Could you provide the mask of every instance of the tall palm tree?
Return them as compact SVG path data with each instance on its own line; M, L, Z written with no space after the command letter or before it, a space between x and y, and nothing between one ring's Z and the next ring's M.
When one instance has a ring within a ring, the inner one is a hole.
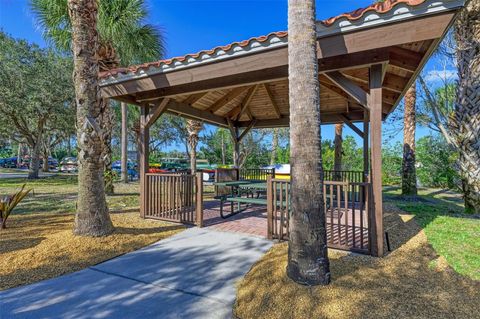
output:
M416 120L416 83L413 83L406 93L404 100L404 144L403 151L402 174L402 194L408 196L415 196L417 193L415 159L415 142Z
M144 22L148 13L144 0L110 0L106 1L99 1L97 30L99 37L98 55L99 71L107 71L121 66L159 59L163 55L164 49L161 34L157 28ZM69 52L72 40L72 26L68 15L67 0L31 0L31 6L40 24L45 30L44 36L61 50ZM99 102L103 111L99 119L102 129L102 138L104 142L102 158L104 158L107 193L113 193L111 166L112 162L111 158L112 152L111 147L112 133L114 122L114 114L109 106L108 100L104 99Z
M342 138L344 123L340 123L335 125L335 129L334 148L334 171L337 172L341 171L342 167L342 150L343 136ZM341 178L340 173L336 173L336 178Z
M466 7L460 12L456 21L454 30L455 34L455 39L457 44L456 55L458 71L458 81L457 96L454 107L453 123L455 139L460 152L459 153L460 172L462 177L465 206L467 212L480 213L480 18L480 1L474 0L467 3Z
M186 122L186 126L188 133L188 141L190 148L190 159L191 173L194 174L196 173L196 148L198 143L199 137L199 132L202 130L203 126L202 122L194 120L187 120Z
M290 234L288 250L288 258L287 275L295 282L308 285L328 284L330 280L329 262L327 252L327 246L325 222L325 215L323 203L323 175L321 155L320 110L318 70L316 47L315 14L315 0L288 0L288 28L289 90L290 117L291 175L291 201Z
M74 63L74 70L73 77L76 95L77 113L77 141L79 149L78 158L79 173L78 178L79 182L77 208L74 226L74 233L78 235L99 236L109 234L113 229L107 207L104 189L102 153L103 147L100 133L99 119L104 111L97 98L98 86L98 64L96 58L98 47L97 18L97 0L68 0L68 11L71 21L71 29L72 48Z

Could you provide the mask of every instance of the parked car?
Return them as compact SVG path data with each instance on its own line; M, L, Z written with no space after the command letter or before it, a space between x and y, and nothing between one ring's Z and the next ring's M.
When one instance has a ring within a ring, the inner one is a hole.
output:
M65 157L60 163L60 169L59 167L60 172L73 173L78 171L78 165L77 158L75 157Z
M138 176L138 174L136 168L136 163L130 160L128 160L127 163L127 173L130 179L132 180ZM122 161L118 160L112 163L112 169L119 177L121 174L121 162Z
M9 168L16 168L17 166L17 157L13 157L9 158L6 158L0 159L0 167Z

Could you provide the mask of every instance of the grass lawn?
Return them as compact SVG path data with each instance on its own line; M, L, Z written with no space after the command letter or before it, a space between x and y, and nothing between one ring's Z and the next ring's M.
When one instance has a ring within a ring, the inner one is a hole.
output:
M116 229L112 235L106 237L92 238L73 236L72 231L76 197L76 176L57 176L33 181L18 179L0 179L0 195L12 193L27 181L27 187L35 189L14 211L7 221L7 229L0 231L0 290L34 282L75 271L137 249L184 230L184 226L164 222L140 219L138 211L138 183L125 184L116 184L116 194L107 198L111 210L135 210L129 213L112 213L111 217Z
M406 201L399 197L398 188L388 188L385 195L386 199L384 208L385 228L389 233L393 251L382 258L376 258L329 250L332 282L328 287L308 287L297 285L286 276L285 271L287 263L287 243L277 244L256 264L238 286L235 314L242 319L255 318L474 318L480 304L479 247L480 219L460 214L462 203L458 195L449 192L427 189L420 190L420 201Z

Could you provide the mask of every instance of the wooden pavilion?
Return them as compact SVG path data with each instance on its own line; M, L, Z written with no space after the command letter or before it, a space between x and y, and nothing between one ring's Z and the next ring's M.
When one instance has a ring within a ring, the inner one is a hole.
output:
M364 155L364 171L372 191L371 213L372 217L370 251L371 255L380 256L384 253L381 168L382 122L396 107L454 21L455 15L464 4L464 0L388 0L366 8L325 20L317 22L318 60L320 91L321 124L344 123L363 139ZM275 32L267 35L180 57L109 71L100 75L101 96L137 105L141 108L140 169L141 183L141 216L149 216L147 204L153 195L147 174L149 165L148 160L149 128L162 114L166 112L230 129L238 157L238 145L251 128L289 127L288 68L288 32ZM360 129L354 123L363 123ZM193 195L188 201L196 201Z

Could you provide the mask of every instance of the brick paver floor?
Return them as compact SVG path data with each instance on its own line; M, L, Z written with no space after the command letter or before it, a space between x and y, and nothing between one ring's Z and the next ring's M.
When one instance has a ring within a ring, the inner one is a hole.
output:
M250 206L244 211L226 219L222 219L220 215L220 201L206 201L204 204L204 227L208 227L217 230L221 231L234 232L259 236L262 237L267 237L267 213L266 206L256 205ZM230 210L230 205L225 205L224 209L227 214Z

